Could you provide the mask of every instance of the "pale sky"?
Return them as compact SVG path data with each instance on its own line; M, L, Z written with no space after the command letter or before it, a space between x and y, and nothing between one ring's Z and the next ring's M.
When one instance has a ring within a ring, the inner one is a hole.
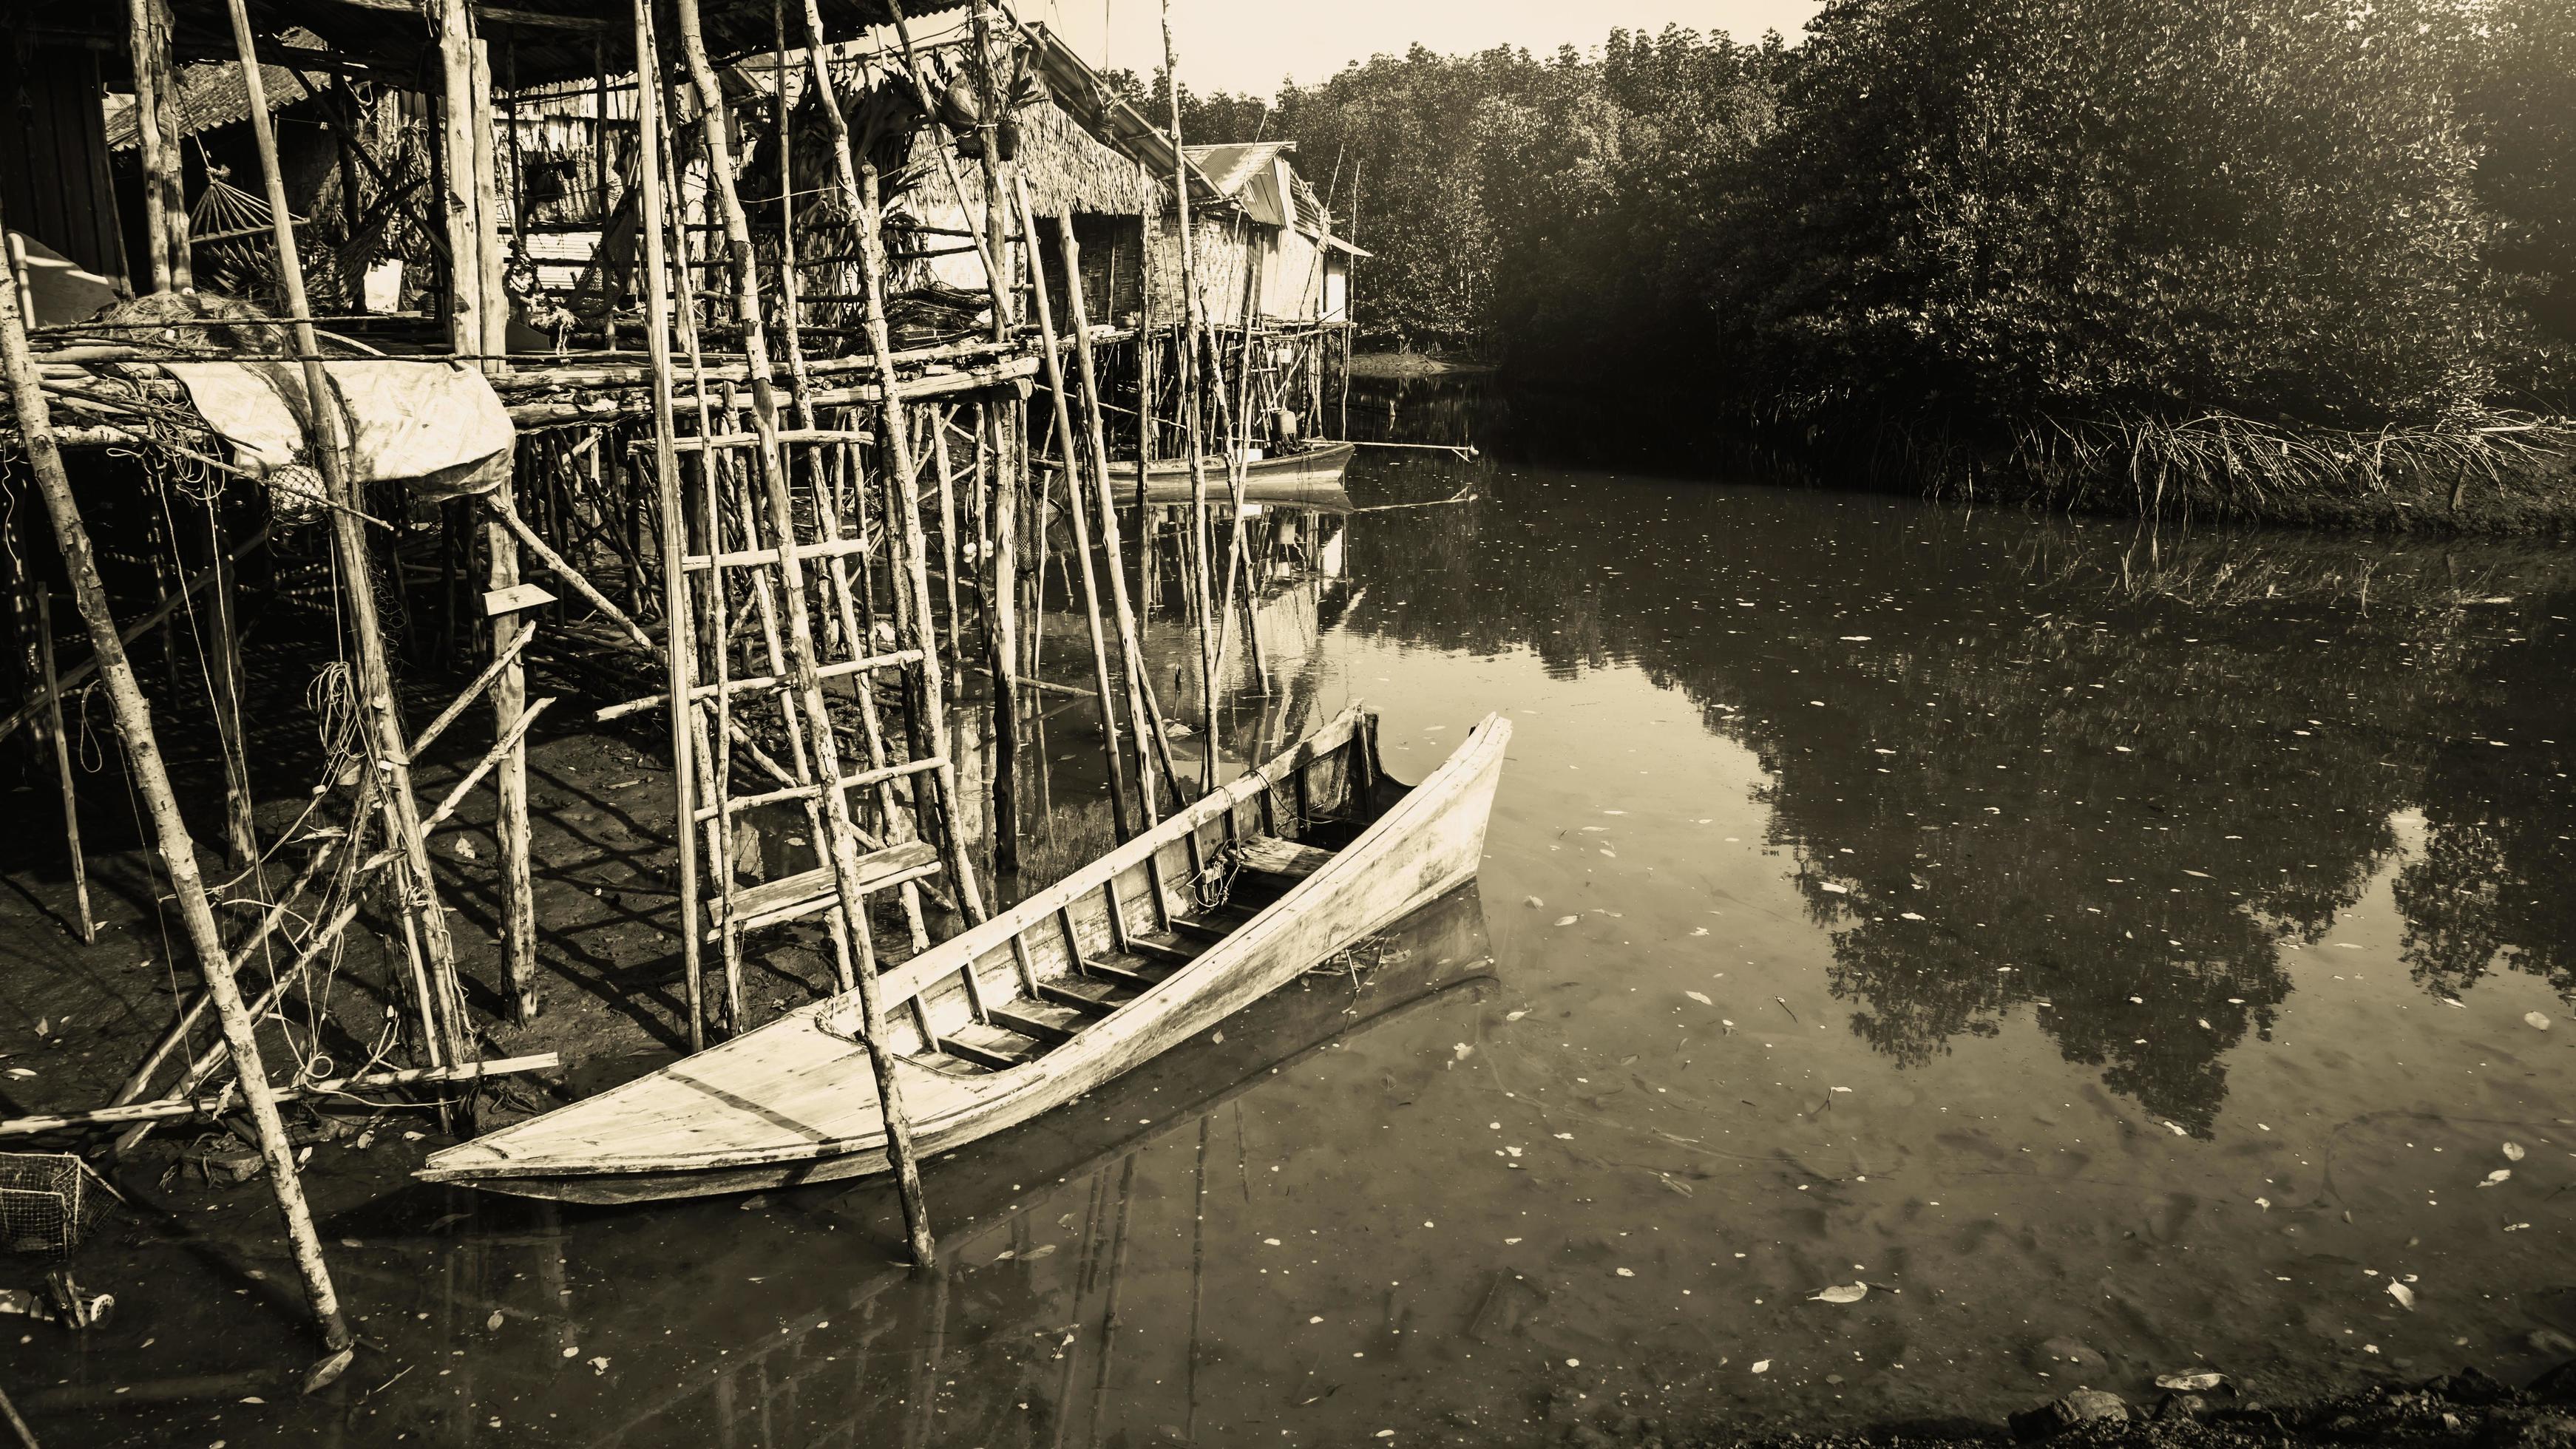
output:
M1676 23L1704 32L1721 29L1746 42L1775 27L1793 41L1818 6L1815 0L1558 0L1295 0L1258 4L1248 0L1172 0L1174 37L1185 82L1196 92L1223 90L1270 96L1286 75L1310 84L1377 52L1400 54L1417 40L1442 53L1468 52L1507 42L1544 55L1562 44L1595 47L1615 28L1655 31ZM1047 24L1095 66L1129 69L1149 77L1162 60L1161 0L1013 0L1022 18Z

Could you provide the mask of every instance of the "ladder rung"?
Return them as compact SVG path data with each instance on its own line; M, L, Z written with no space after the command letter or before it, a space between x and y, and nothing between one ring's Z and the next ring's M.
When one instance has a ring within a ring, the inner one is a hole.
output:
M924 658L920 649L904 649L885 654L828 663L818 666L818 677L829 679L918 663ZM785 682L779 675L756 675L726 680L721 689L714 683L693 685L689 696L695 702L714 700L720 692L729 696L784 688ZM668 694L656 694L612 705L597 711L594 718L603 722L665 706Z
M770 547L730 551L713 555L686 555L682 562L685 571L705 571L711 567L728 568L768 565L778 562L780 550ZM842 556L866 551L866 543L857 537L797 544L792 551L799 560Z
M904 649L885 654L823 664L817 668L818 677L828 679L917 663L923 657L920 649ZM728 680L723 691L732 694L770 690L786 687L787 681L779 675L760 675ZM712 683L692 686L691 696L694 701L713 700L718 693L718 686Z
M825 786L817 781L751 795L730 797L720 806L702 807L693 812L693 818L700 823L717 818L719 811L729 814L764 805L820 797ZM901 777L929 772L947 764L945 757L936 755L869 770L840 780L841 791L867 788Z
M777 435L780 443L810 443L829 442L866 444L875 442L875 434L869 430L781 429ZM676 437L672 442L676 451L695 452L711 447L720 448L755 446L761 440L758 432Z

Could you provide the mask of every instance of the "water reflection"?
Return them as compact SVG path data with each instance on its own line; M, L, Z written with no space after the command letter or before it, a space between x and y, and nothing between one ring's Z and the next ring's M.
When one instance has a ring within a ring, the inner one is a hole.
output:
M2155 1374L2207 1363L2267 1397L2476 1364L2509 1379L2541 1368L2534 1332L2576 1333L2567 1163L2570 807L2560 735L2576 572L2556 548L2169 532L1864 497L1386 453L1354 469L1356 513L1278 545L1218 701L1229 754L1267 752L1359 696L1385 710L1388 769L1419 779L1484 709L1510 709L1516 728L1481 885L1401 925L1358 976L1312 976L1074 1106L928 1167L947 1255L928 1280L901 1271L895 1203L872 1184L560 1216L463 1192L384 1193L364 1160L322 1147L315 1190L383 1363L310 1404L221 1375L291 1358L293 1304L230 1296L290 1281L263 1224L128 1247L133 1317L87 1350L33 1349L52 1425L164 1385L189 1408L122 1413L102 1442L255 1442L285 1421L319 1439L700 1446L1351 1443L1441 1435L1532 1445L1620 1414L1747 1432L2007 1411L2062 1391L2068 1342L2093 1356L2083 1380L2146 1396ZM1053 810L1029 852L1036 877L1097 853L1109 835L1087 712L1068 707L1030 753ZM1195 721L1197 662L1168 567L1147 646L1167 714ZM1487 403L1455 394L1404 428L1483 427ZM1045 657L1079 659L1079 623L1058 613ZM1849 1306L1812 1297L1856 1278L1871 1291Z

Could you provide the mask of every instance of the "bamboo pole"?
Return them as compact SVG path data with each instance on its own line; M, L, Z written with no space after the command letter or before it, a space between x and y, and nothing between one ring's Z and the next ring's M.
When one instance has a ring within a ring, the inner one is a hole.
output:
M463 358L484 352L479 226L475 212L472 47L475 26L467 0L432 0L442 76L439 160L440 212L444 225L448 279L446 303L450 351Z
M50 590L39 587L35 592L36 625L41 681L47 695L48 729L55 759L80 936L84 944L95 943L96 931L89 895L85 855L81 843L77 797L72 752L60 706L50 607Z
M677 0L677 17L684 60L703 106L702 129L714 193L724 221L738 291L736 302L752 386L754 424L761 437L758 462L780 551L779 566L787 607L789 661L825 788L829 851L843 915L855 931L865 931L866 903L847 797L841 789L837 744L815 656L801 563L794 548L794 509L785 474L749 229L725 150L729 108L703 42L698 0ZM911 1248L918 1265L933 1263L935 1251L896 1068L885 1035L880 992L872 962L858 974L864 1032L877 1084L890 1161L896 1172ZM859 217L872 257L881 245L872 204ZM881 365L885 363L881 304L870 307ZM971 869L958 879L961 902L976 898ZM900 426L890 428L900 463L908 452ZM809 0L806 14L812 34L819 39L819 18ZM890 420L899 422L898 405L889 401ZM925 660L925 680L935 678Z
M220 499L208 500L209 571L213 572L210 670L216 728L226 786L226 827L234 867L249 866L259 855L242 711L243 666L240 648L238 602L228 536L219 517Z
M356 854L358 833L354 830L345 842L327 842L312 855L291 885L265 913L250 935L231 952L226 967L237 975L247 964L252 953L260 950L324 864L342 849ZM210 1004L210 998L199 994L179 1015L110 1099L110 1105L120 1105L140 1097L163 1062L190 1036ZM255 1021L261 1014L261 1008L252 1008Z
M1030 255L1033 310L1038 321L1054 422L1059 443L1088 633L1093 658L1114 827L1121 842L1133 837L1136 826L1128 804L1128 783L1117 720L1117 696L1112 686L1110 661L1091 552L1091 535L1061 362L1058 354L1048 287L1037 253L1037 222L1025 178L1014 177L1022 234ZM1109 484L1104 466L1095 477L1095 484L1104 494ZM1070 285L1079 288L1079 275L1071 275Z
M167 0L128 0L128 37L135 83L135 100L146 240L152 291L161 292L189 288L193 283L188 245L175 79L170 50L171 18Z
M527 610L513 609L491 617L491 660L499 669L490 686L494 739L510 741L498 765L495 833L498 850L499 935L502 958L519 1023L534 1022L540 1006L536 966L536 928L524 721L527 704L526 675L519 656L535 630ZM521 578L518 539L505 521L495 516L485 521L488 590L498 591L516 586ZM514 481L506 477L491 494L491 502L514 515Z
M470 47L472 163L480 301L478 311L482 368L487 375L508 372L510 305L504 285L506 258L500 231L502 203L494 136L495 94L488 44L477 31Z
M1098 484L1095 494L1121 654L1124 660L1129 717L1135 731L1139 793L1146 825L1160 821L1153 785L1155 763L1147 736L1149 723L1142 696L1141 676L1146 666L1126 580L1123 552L1114 503L1098 374L1089 330L1087 306L1080 280L1080 250L1070 214L1058 216L1058 229L1068 282L1068 298L1092 468ZM1166 779L1174 793L1174 804L1178 806L1178 781ZM1139 510L1140 539L1144 514Z
M44 499L75 599L100 663L100 674L186 930L224 1029L227 1045L244 1082L244 1094L311 1307L327 1348L337 1355L352 1345L297 1172L293 1151L272 1096L250 1021L230 973L218 923L198 869L195 850L159 749L149 708L124 649L72 488L50 429L50 418L21 319L15 278L0 301L0 353L29 465ZM236 38L248 69L256 68L243 0L230 0ZM275 198L282 231L286 214L281 198Z
M308 1085L268 1085L267 1093L273 1101L302 1099L352 1091L420 1083L437 1084L556 1069L562 1064L558 1053L552 1051L519 1057L499 1058L456 1067L397 1069L314 1082ZM158 1121L200 1115L214 1116L229 1108L226 1096L207 1098L179 1097L72 1113L0 1119L0 1136L15 1136L87 1127Z
M276 143L245 0L228 0L254 137L267 190L280 273L310 409L315 456L334 504L332 520L355 649L360 714L367 720L375 766L385 790L390 834L404 855L407 877L403 884L406 929L418 948L417 968L437 1000L422 1002L425 1023L436 1036L443 1022L445 1057L459 1063L472 1051L462 994L411 787L408 758L378 615L364 525L354 511L355 494L347 473L336 395L323 368L304 285Z
M1179 230L1186 345L1181 350L1180 401L1185 414L1184 441L1191 483L1191 534L1202 689L1203 760L1202 787L1212 788L1217 749L1215 632L1206 473L1201 434L1198 357L1203 331L1188 186L1190 168L1183 143L1177 62L1171 19L1171 0L1162 0L1162 26L1174 153L1176 219Z
M688 506L680 495L680 457L672 437L672 395L670 391L670 290L662 231L662 181L654 106L663 69L652 31L652 0L636 0L636 170L639 174L639 228L644 234L644 352L652 365L652 461L662 517L662 668L670 693L670 789L672 793L672 841L680 861L680 969L688 989L688 1050L706 1050L706 971L698 926L698 845L690 838L699 812L691 749L698 710L688 702L688 661L697 644L690 640L688 596ZM609 126L603 79L598 136L604 152ZM599 206L609 206L604 187Z

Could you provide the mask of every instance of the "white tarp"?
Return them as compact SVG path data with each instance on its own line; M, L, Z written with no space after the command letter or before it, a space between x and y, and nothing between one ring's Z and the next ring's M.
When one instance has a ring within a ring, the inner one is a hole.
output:
M480 370L455 362L394 359L350 359L323 363L341 421L353 483L412 479L415 499L428 501L488 491L507 478L515 432L505 409ZM302 365L292 359L161 364L186 389L198 413L231 444L240 466L262 474L310 459L309 420Z

